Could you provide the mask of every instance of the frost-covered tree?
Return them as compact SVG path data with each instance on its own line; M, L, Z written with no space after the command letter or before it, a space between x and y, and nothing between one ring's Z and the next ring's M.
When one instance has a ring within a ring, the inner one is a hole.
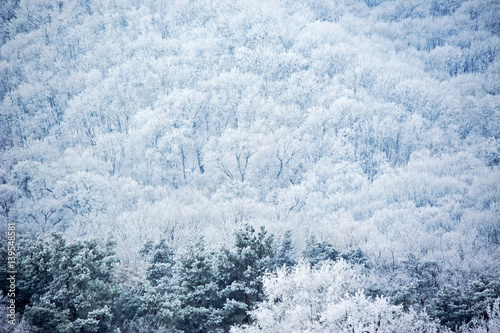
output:
M290 271L281 268L274 274L267 275L264 280L264 287L266 298L252 313L255 322L250 325L245 325L232 328L232 332L344 332L348 331L357 332L437 332L438 326L423 315L412 312L407 313L399 306L391 305L387 299L379 297L374 299L365 295L362 290L363 280L360 269L352 266L344 261L334 263L330 261L314 267L307 263L301 262Z

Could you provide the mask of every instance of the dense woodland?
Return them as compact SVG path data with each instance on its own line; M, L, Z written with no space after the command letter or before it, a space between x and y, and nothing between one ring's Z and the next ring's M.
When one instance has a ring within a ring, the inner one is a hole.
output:
M15 222L18 234L17 332L377 332L500 332L500 2L496 0L85 0L5 0L0 2L0 254L5 263L7 222ZM1 264L0 285L6 295L6 268ZM0 326L8 327L3 313Z

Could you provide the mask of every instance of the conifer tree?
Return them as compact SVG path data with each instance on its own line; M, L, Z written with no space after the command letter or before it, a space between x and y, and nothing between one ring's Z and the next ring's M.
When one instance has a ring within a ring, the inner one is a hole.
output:
M294 266L297 262L292 258L293 252L293 247L291 239L291 231L287 230L284 235L284 237L281 246L277 251L272 261L272 265L274 269L282 267L284 265L288 267Z
M148 258L149 265L146 271L146 280L139 310L140 316L146 318L154 326L165 326L172 327L174 324L174 313L172 310L175 299L172 288L173 282L175 258L174 253L169 244L162 238L156 245L151 241L146 243L140 253Z
M149 253L151 260L150 265L147 270L146 277L152 286L156 287L162 284L168 284L168 280L172 278L174 261L174 253L170 246L166 243L165 239L161 239L158 244L156 244L149 249L151 244L147 243L143 249L142 253Z
M115 261L113 250L114 242L108 242L104 247L94 240L67 244L60 234L53 234L48 240L25 241L20 243L19 250L20 256L19 271L23 273L18 285L20 298L25 302L29 302L24 314L27 321L42 331L59 332L106 332L110 330L113 324L113 313L121 310L114 307L113 300L119 291L113 285L113 268Z
M396 293L393 300L395 304L401 304L406 311L412 307L422 310L430 304L431 299L435 296L438 289L438 282L439 268L436 262L428 261L421 261L413 254L409 254L406 260L403 261L406 283Z
M340 251L334 248L333 245L325 241L319 243L314 236L307 242L306 248L303 253L304 257L312 264L310 265L315 265L322 261L327 260L337 261L340 257Z
M205 249L204 239L200 238L184 253L178 257L174 270L174 278L172 290L176 299L172 304L174 304L176 327L186 332L206 332L216 328L220 321L220 315L221 309L216 307L221 304L217 295L217 287L212 266L212 254L207 252Z
M255 308L256 303L262 301L264 297L262 286L262 280L264 273L272 268L272 259L275 253L274 242L273 235L269 235L263 226L257 234L253 227L246 225L243 229L239 230L235 233L235 246L234 250L222 249L219 253L217 259L217 280L219 291L219 295L224 301L222 317L222 326L226 328L231 324L250 323L250 318L249 311Z

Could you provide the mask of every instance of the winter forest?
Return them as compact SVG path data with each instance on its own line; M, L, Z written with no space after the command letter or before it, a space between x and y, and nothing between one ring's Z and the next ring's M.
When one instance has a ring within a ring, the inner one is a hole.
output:
M500 333L500 1L494 0L0 0L0 240L1 332L82 332L145 333L203 332L476 333ZM10 271L15 267L15 289ZM15 320L10 310L15 301Z

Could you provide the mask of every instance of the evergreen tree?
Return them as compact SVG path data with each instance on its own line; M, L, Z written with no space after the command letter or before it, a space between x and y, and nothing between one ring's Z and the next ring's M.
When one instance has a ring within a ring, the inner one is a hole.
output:
M472 313L471 305L471 301L459 288L445 287L438 292L428 312L433 317L439 319L442 324L454 329L460 327L461 325L470 321Z
M201 238L184 253L179 256L174 269L173 294L175 298L172 303L174 307L176 327L186 332L208 332L216 328L220 323L220 303L217 293L217 287L214 276L212 254L206 251L203 239Z
M454 329L459 327L464 324L468 324L475 320L489 320L488 310L492 308L496 300L500 299L500 281L492 277L483 276L476 280L469 283L468 287L464 289L448 286L443 287L437 294L428 310L429 314L433 317L439 320L442 324Z
M438 283L439 268L437 263L429 261L421 261L413 254L409 254L407 258L403 263L405 284L395 293L393 300L395 304L401 304L406 311L412 306L422 310L427 306L432 298L436 295L439 286Z
M174 253L170 246L166 243L165 239L161 239L158 243L151 247L151 243L148 242L144 247L142 253L148 253L150 257L150 265L147 270L146 277L153 287L156 287L162 284L168 284L169 279L171 279L173 274L174 257Z
M239 230L235 233L235 247L233 250L223 249L219 252L217 259L217 273L216 277L219 290L219 296L224 300L221 325L224 329L228 329L231 324L250 323L250 318L249 311L255 308L256 303L262 301L264 297L262 286L262 280L265 272L272 268L272 259L275 253L273 235L267 235L267 231L262 226L258 234L251 225L246 225L243 229Z
M173 327L175 314L172 310L174 306L172 302L175 302L173 287L173 281L174 273L173 269L175 262L174 252L164 238L155 244L151 241L148 241L139 252L144 256L148 257L149 265L146 271L146 282L141 299L139 310L139 315L145 318L155 327L165 326L169 327Z
M19 269L21 275L18 286L21 305L26 305L24 316L27 320L41 331L52 332L109 332L113 324L113 313L117 313L121 310L114 306L113 299L119 294L119 290L113 286L113 267L115 261L112 241L103 246L96 241L75 242L68 245L60 234L54 234L47 240L25 241L20 243L18 249L20 256Z
M367 268L371 267L370 266L368 260L368 259L364 253L359 249L352 249L341 254L341 258L352 264L362 265Z
M315 265L322 261L327 260L337 261L340 257L340 251L334 248L332 244L324 241L319 243L314 236L307 242L306 248L303 253L304 258L308 260L312 264L310 265Z
M313 235L307 243L306 248L303 252L303 256L313 266L321 262L326 260L337 261L342 259L352 264L358 264L369 268L367 256L359 249L353 249L343 252L335 248L332 244L325 241L319 243Z
M474 281L469 284L468 293L470 294L472 315L477 318L481 318L488 319L487 309L492 307L496 300L500 298L500 278L491 276L482 275L478 279Z
M293 247L291 239L291 231L287 230L284 235L284 237L280 248L276 252L275 256L272 260L272 265L274 269L282 267L284 265L288 267L294 266L297 262L292 258L293 252Z

